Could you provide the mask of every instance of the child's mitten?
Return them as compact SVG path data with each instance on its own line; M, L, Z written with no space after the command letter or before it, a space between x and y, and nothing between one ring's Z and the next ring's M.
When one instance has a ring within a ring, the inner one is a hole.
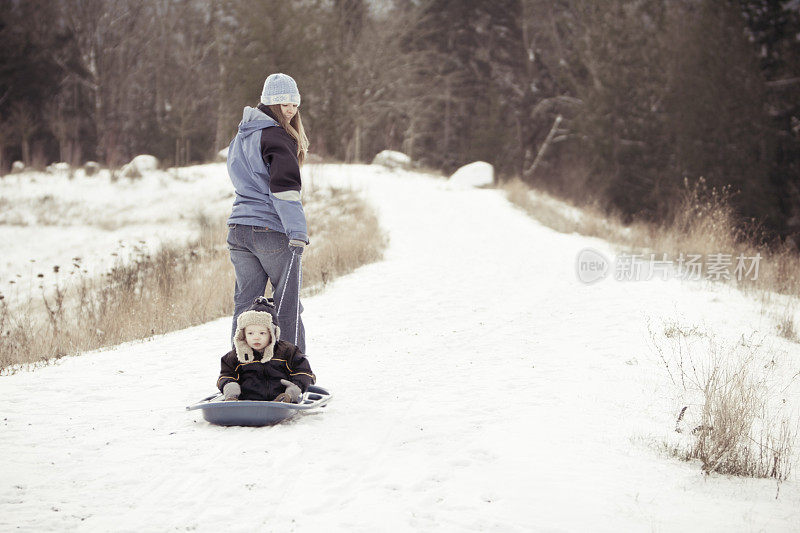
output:
M238 400L238 398L241 393L241 389L240 385L236 382L232 381L224 385L223 390L224 400L229 401Z
M286 386L285 392L278 395L273 401L279 402L290 403L297 403L301 395L301 389L295 384L287 380L281 379L281 383Z

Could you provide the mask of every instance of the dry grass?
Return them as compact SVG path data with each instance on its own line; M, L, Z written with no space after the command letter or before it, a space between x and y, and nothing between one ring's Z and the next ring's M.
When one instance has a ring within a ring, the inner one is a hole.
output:
M91 215L81 211L81 206L79 202L70 202L59 199L51 194L44 194L38 197L18 199L13 202L0 202L0 224L12 226L29 226L33 225L46 226L60 226L64 221L79 215L90 220Z
M685 182L684 192L678 204L673 207L671 220L661 225L639 222L625 225L620 217L606 214L597 203L576 207L529 188L519 180L509 182L504 187L510 200L543 224L560 232L580 234L604 239L628 253L648 253L665 254L675 262L680 256L699 255L705 262L713 254L725 254L731 262L727 277L720 277L719 281L728 281L764 300L769 298L768 293L794 295L800 294L800 254L789 246L771 247L761 244L763 236L756 225L742 231L731 207L731 190L710 188L701 179L694 183ZM758 271L744 272L740 275L735 275L735 266L740 255L744 260L747 268L757 263Z
M375 211L352 191L334 188L316 192L322 198L315 204L307 204L309 227L311 244L303 255L303 276L304 294L309 295L319 291L332 279L352 271L359 266L376 261L381 258L387 243L386 236L379 230L379 224Z
M776 331L778 335L793 342L800 343L800 337L796 328L794 318L795 314L793 305L787 303L779 312L775 314L776 326Z
M107 231L113 231L124 227L132 222L117 211L98 212L97 210L89 208L83 202L66 200L55 195L47 193L35 197L17 198L13 202L5 201L0 201L0 225L13 226L63 226L67 220L74 225L83 225L95 227ZM161 217L148 218L148 223L168 223L172 220L170 214L165 214ZM4 203L9 204L7 208L3 208Z
M234 275L225 243L227 230L224 218L213 220L202 214L195 220L201 229L200 238L183 246L167 246L152 254L140 249L128 262L118 265L98 278L86 276L77 257L70 270L55 267L59 277L54 287L38 286L38 293L31 294L25 305L12 307L0 294L0 373L12 373L26 365L51 361L69 355L184 328L232 314ZM362 265L380 258L387 243L373 211L354 192L339 190L309 198L306 207L308 218L314 223L309 228L311 244L304 255L304 295L321 290L327 282Z
M633 244L631 228L626 227L614 217L604 215L598 205L584 205L580 207L571 206L540 191L533 191L519 179L508 181L504 186L509 201L522 208L530 215L547 227L566 234L576 233L588 236L602 238L614 243L629 246Z
M684 402L677 417L676 431L681 433L679 440L663 442L663 449L684 460L699 459L704 471L785 480L791 472L793 451L798 433L797 425L786 411L787 391L796 376L779 385L782 376L773 357L766 354L760 344L743 337L734 345L725 345L701 328L669 323L657 335L651 331L655 351ZM794 298L800 291L800 255L788 248L769 248L763 245L757 228L741 231L731 206L731 191L708 188L702 179L693 184L686 182L681 200L673 209L672 220L662 225L640 223L624 224L619 217L605 214L598 204L574 206L532 190L518 180L504 185L509 200L546 226L564 233L576 233L606 240L627 253L666 253L670 259L691 255L730 254L734 265L736 256L760 257L758 275L727 279L745 291L753 293L775 317L777 332L781 337L798 342L794 319ZM776 303L782 310L775 314Z
M666 443L663 447L681 459L699 459L704 471L741 476L771 478L782 481L789 477L792 467L797 428L786 408L787 391L794 378L782 379L775 358L766 353L761 344L743 336L733 345L722 343L701 329L666 324L662 335L650 330L655 349L669 377L687 403L679 412L675 430L684 437L683 441Z

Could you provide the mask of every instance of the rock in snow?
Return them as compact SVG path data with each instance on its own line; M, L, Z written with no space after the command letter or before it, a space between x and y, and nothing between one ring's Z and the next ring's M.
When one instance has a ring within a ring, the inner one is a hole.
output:
M390 168L395 168L408 169L411 165L411 159L407 155L397 151L387 150L383 150L374 157L372 164L381 165Z
M92 161L87 161L84 165L84 171L86 176L92 176L96 175L99 171L100 167L99 163Z
M124 166L121 173L123 177L134 178L141 177L142 173L149 171L158 170L158 160L155 156L149 155L137 155L131 162Z
M465 165L460 168L449 178L448 183L451 188L468 188L485 186L493 184L494 178L494 170L492 165L486 162L479 161Z
M69 173L70 169L70 165L65 162L56 162L46 167L46 171L52 174L61 173L65 174Z

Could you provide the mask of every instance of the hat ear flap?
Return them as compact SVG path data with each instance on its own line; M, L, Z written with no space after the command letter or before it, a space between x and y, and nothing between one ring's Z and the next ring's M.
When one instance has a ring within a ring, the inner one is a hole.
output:
M280 329L276 326L270 325L268 329L270 337L268 345L265 348L262 357L262 361L267 362L265 361L271 360L274 355L274 348L278 341Z
M252 348L247 343L245 339L245 328L239 327L236 331L234 338L234 345L238 360L242 363L248 363L255 360Z

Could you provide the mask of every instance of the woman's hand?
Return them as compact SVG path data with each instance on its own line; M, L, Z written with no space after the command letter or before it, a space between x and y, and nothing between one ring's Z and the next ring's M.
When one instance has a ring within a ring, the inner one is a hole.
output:
M289 248L293 254L301 255L303 252L306 245L304 241L296 239L291 239L289 242Z

